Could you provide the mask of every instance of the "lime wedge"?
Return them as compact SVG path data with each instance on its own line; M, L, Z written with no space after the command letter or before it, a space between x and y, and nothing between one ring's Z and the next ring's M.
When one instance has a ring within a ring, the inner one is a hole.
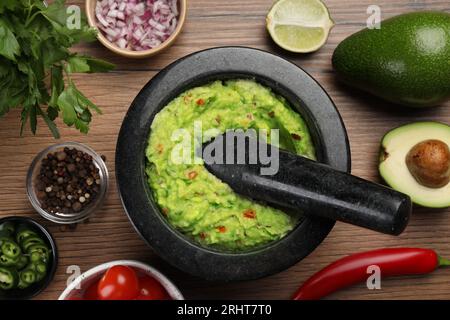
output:
M291 52L306 53L316 51L324 45L331 29L334 25L327 8L321 0L279 0L272 7L266 18L267 28L273 40L281 47Z

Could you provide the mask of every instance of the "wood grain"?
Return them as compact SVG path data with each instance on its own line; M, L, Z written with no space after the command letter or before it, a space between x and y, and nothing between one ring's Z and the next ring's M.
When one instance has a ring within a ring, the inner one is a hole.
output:
M55 280L38 299L56 299L65 287L67 279L66 267L77 264L84 271L101 263L117 259L137 259L154 265L170 277L189 299L287 299L305 279L330 262L353 252L381 247L410 246L434 248L443 256L450 257L450 210L416 209L409 227L400 237L387 236L339 223L320 247L306 259L282 273L256 281L226 284L206 282L192 277L167 265L150 250L134 231L123 210L115 188L114 157L116 138L123 118L132 100L146 82L162 68L184 55L206 48L227 45L249 46L274 52L292 61L303 68L319 81L332 97L342 115L348 130L351 143L354 174L379 182L376 167L379 142L385 131L401 124L416 120L437 120L449 123L450 117L450 102L439 108L427 110L405 110L360 92L354 91L336 82L330 63L332 51L340 41L352 33L364 27L367 17L366 8L373 3L381 7L383 18L414 10L429 9L450 11L450 3L446 0L430 1L381 0L325 0L336 24L325 47L313 54L303 55L290 54L277 48L266 35L264 19L272 0L189 0L187 21L183 32L173 47L158 56L145 60L128 60L115 55L96 43L80 46L76 50L104 58L118 65L117 70L108 74L80 75L74 79L84 93L103 108L104 115L95 117L90 134L85 136L61 125L62 141L73 140L88 144L100 153L106 155L111 178L111 187L105 206L86 223L81 224L73 231L43 220L32 209L25 194L25 176L29 165L36 153L54 142L42 122L37 136L19 137L19 112L14 110L0 120L0 216L18 215L34 217L48 227L56 238L60 254L60 261ZM383 281L381 290L369 291L362 284L332 295L333 299L450 299L450 270L442 269L429 276L392 279ZM72 0L72 4L84 5L82 0Z

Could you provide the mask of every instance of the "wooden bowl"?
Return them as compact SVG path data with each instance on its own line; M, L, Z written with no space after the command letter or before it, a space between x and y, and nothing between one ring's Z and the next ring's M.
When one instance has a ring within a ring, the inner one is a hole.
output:
M110 50L122 56L130 58L144 58L152 56L158 54L172 45L178 36L181 32L186 18L187 10L187 0L178 0L179 8L178 24L175 30L169 38L159 46L152 49L141 51L134 51L120 48L115 45L109 41L97 27L97 19L95 15L95 7L98 0L86 0L86 13L88 22L90 26L96 28L98 32L97 38L102 44Z

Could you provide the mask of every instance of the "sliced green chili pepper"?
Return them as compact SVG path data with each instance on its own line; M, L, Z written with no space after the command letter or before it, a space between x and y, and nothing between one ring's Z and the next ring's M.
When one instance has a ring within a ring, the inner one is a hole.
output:
M17 286L20 289L24 289L30 286L31 284L23 282L20 278Z
M8 234L13 234L15 230L15 228L14 223L8 221L1 224L0 225L0 231L6 231L10 233Z
M20 281L21 280L25 283L30 284L36 282L37 275L36 271L35 271L30 268L26 268L26 269L22 271L19 273L20 277Z
M41 262L40 262L36 264L36 270L39 274L43 274L45 275L47 271L47 265L45 263Z
M0 230L0 237L10 239L12 240L12 234L7 230Z
M29 260L26 256L22 255L19 259L16 265L15 265L17 270L21 270L21 269L25 268L29 261Z
M3 254L12 259L17 260L21 254L21 249L19 245L12 241L5 241L1 246L1 250Z
M0 232L0 247L4 242L9 241L13 241L13 239L8 231L4 230L3 230L1 231Z
M31 284L44 279L48 271L48 266L51 250L44 240L36 232L32 230L26 225L19 225L16 229L14 223L6 222L0 225L0 290L6 290L16 288L24 289L30 286Z
M42 244L36 244L29 247L27 253L32 254L33 252L37 252L41 254L42 256L42 260L47 263L49 259L50 253L50 251L48 247Z
M16 241L20 244L22 244L22 241L27 238L31 236L33 236L37 237L38 235L35 231L31 230L26 227L19 227L19 229L16 235Z
M22 241L21 245L24 251L27 252L30 247L37 244L45 244L45 243L40 237L36 236L29 236Z
M0 267L0 289L7 290L13 289L17 284L18 282L19 277L17 273L15 270L3 267Z
M28 265L26 269L34 271L36 274L36 282L40 281L41 280L46 276L47 272L47 264L43 261L39 261L37 262L33 262Z
M14 266L18 263L18 259L14 259L3 254L0 257L0 266L8 267L13 266Z
M39 251L34 251L30 253L30 260L32 263L44 260L46 255L43 253Z

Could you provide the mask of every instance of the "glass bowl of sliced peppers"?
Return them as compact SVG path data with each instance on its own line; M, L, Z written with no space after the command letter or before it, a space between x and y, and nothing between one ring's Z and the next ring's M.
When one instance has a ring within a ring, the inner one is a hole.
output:
M44 290L53 279L56 269L58 257L56 244L53 238L47 229L31 218L25 217L5 217L0 220L0 300L19 299L30 299Z

